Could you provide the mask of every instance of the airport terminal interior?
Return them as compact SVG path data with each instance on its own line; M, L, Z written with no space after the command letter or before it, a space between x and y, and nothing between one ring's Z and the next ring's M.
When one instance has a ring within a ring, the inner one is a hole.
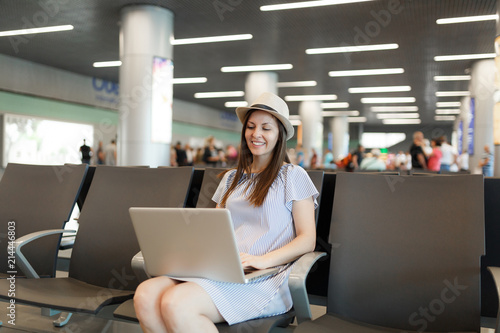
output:
M500 207L500 57L499 3L495 0L182 0L0 0L0 246L8 249L0 258L0 333L31 332L141 332L131 300L138 283L149 278L142 257L134 257L140 250L128 211L130 207L165 207L214 208L213 196L223 171L237 166L242 127L234 109L249 106L265 91L285 100L294 134L286 143L289 160L305 169L319 193L316 212L316 249L296 261L289 283L295 308L285 314L216 327L221 332L500 332L497 285L500 280ZM27 262L13 248L14 241L35 231L40 239L23 245Z

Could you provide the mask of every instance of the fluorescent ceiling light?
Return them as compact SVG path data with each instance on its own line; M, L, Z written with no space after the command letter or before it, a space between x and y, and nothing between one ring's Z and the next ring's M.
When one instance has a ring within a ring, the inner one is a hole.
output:
M331 71L327 74L331 77L340 77L361 76L376 75L399 74L404 73L404 69L402 68L389 68L385 69L375 69L355 70L335 71Z
M248 40L254 37L250 34L238 34L236 35L215 36L209 37L199 37L195 38L177 39L172 39L171 42L172 45L179 45L196 44L203 43L222 42L229 41Z
M285 101L312 101L331 100L336 100L337 96L333 94L329 94L331 95L293 95L285 96Z
M469 75L451 75L449 76L434 76L434 81L462 81L471 80L471 76Z
M113 61L95 62L93 63L93 67L97 67L95 68L102 67L117 67L121 66L122 62L118 60L119 61Z
M262 71L283 70L288 70L293 68L293 64L272 64L268 65L261 65L239 66L226 66L221 68L221 72L243 72Z
M324 111L321 113L323 117L327 117L344 116L359 116L359 111L355 110L351 110L353 111Z
M294 120L290 120L290 122L292 125L293 126L300 126L302 124L301 120L296 119Z
M435 112L437 114L448 114L446 115L455 114L459 114L461 113L460 109L436 109Z
M361 98L361 102L364 104L376 104L395 103L413 103L417 100L413 97L379 97L377 98Z
M224 103L225 107L231 108L238 107L244 107L248 106L248 102L244 101L229 101Z
M1 31L0 33L0 37L14 36L17 35L35 34L42 33L55 32L72 30L75 28L71 25L62 25L58 26L55 26L36 28L23 29L6 31Z
M436 105L436 107L459 107L461 106L461 102L437 102Z
M191 78L174 78L173 80L173 84L182 84L199 83L203 83L207 82L207 78L205 77L195 77Z
M348 117L347 119L349 123L360 123L364 122L363 123L367 121L367 118L365 117Z
M321 48L316 48L306 49L306 54L317 54L336 53L359 52L368 51L387 50L396 49L400 46L394 42L390 44L380 44L370 45L348 46L335 47Z
M474 22L492 20L496 20L499 16L495 14L492 15L485 15L471 16L465 17L445 18L436 20L437 25L438 24L446 24L461 23Z
M370 1L372 0L318 0L314 1L309 1L290 3L270 5L261 6L260 9L262 11L267 11L284 10L291 9L306 8L323 6L334 5L353 3Z
M453 121L457 118L454 116L436 116L433 118L437 121Z
M347 108L349 107L349 103L345 102L334 102L332 103L321 103L321 107L324 109L329 108Z
M465 96L469 96L471 92L467 91L439 91L434 94L438 97L454 97Z
M369 93L390 92L396 92L411 91L411 87L409 86L382 86L378 87L354 87L348 88L348 92L353 94L356 93Z
M242 91L226 91L224 92L203 92L195 93L194 96L196 98L212 98L231 97L240 97L244 96L244 92Z
M301 116L299 115L289 115L289 120L301 120Z
M418 111L418 107L416 106L381 106L377 107L372 107L370 108L372 112L414 112Z
M318 82L314 81L293 81L291 82L279 82L275 85L279 88L290 87L301 87L316 86Z
M436 61L444 61L465 60L483 59L488 58L495 58L497 54L493 53L486 53L482 54L471 54L457 55L453 55L435 56L434 59Z
M383 124L395 125L412 124L420 124L422 120L418 119L384 119L382 120Z
M415 118L419 118L419 114L417 113L379 113L375 115L377 119L404 119Z

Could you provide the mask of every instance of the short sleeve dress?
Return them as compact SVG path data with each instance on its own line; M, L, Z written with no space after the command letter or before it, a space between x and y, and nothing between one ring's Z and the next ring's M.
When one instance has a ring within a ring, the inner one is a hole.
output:
M252 176L243 175L240 184L227 200L226 208L230 210L234 225L235 233L239 251L255 255L261 255L280 248L289 243L296 237L293 218L291 213L293 202L312 197L316 208L318 192L305 170L298 165L286 164L281 168L277 178L272 185L264 202L261 207L253 207L246 199L251 187L245 192L247 182ZM198 278L188 279L202 287L211 297L222 316L230 325L255 318L271 316L287 312L293 306L287 282L292 264L287 264L282 266L277 274L259 279L247 284L226 283ZM236 170L231 170L224 175L212 199L219 204L235 176Z

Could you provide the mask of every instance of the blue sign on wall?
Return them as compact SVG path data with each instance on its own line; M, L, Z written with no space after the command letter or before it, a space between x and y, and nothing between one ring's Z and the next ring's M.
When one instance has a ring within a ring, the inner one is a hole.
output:
M470 118L467 135L468 139L468 152L471 157L474 153L474 133L475 113L475 99L471 97L470 108Z
M457 137L458 153L461 154L463 150L463 120L460 120L458 127L457 133Z

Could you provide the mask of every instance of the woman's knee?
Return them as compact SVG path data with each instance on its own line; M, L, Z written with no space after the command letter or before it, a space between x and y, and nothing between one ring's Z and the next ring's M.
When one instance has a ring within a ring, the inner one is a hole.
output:
M139 316L142 314L152 313L155 307L159 307L159 300L162 296L165 290L169 285L168 281L163 281L155 279L150 279L143 282L138 286L134 295L134 304L136 312Z

